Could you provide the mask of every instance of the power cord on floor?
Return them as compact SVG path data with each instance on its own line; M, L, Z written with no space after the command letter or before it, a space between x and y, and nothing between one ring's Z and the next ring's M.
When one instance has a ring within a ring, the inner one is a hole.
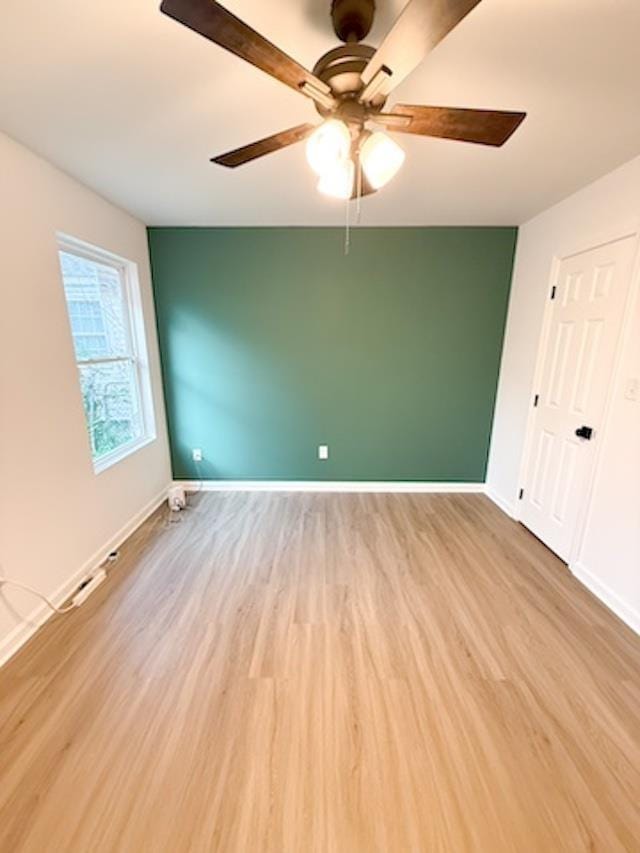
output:
M26 584L9 579L4 576L4 572L2 564L0 564L0 591L3 586L8 586L28 592L39 598L54 612L61 614L66 614L77 607L77 603L71 602L67 605L63 607L56 606L48 597L38 590ZM113 563L119 558L119 551L112 551L100 567L108 574L106 564ZM87 585L92 576L90 574L86 580L78 586L74 593L74 597L82 587Z
M24 590L38 597L45 602L50 609L55 612L60 614L64 614L75 608L75 605L72 603L62 608L56 606L47 596L35 589L25 584L0 577L0 588L5 585Z
M197 491L190 493L193 495L199 495L203 491L204 485L204 479L202 474L202 470L200 464L197 460L194 460L194 465L196 469L198 483L198 487ZM194 511L198 512L197 510L194 506Z
M182 514L183 510L181 509L175 508L169 505L166 514L164 527L168 528L173 525L182 522L181 512Z
M198 486L197 490L189 493L185 492L185 506L173 506L169 503L164 525L165 529L169 529L172 525L183 522L183 515L186 510L192 509L194 513L198 512L197 506L190 507L188 496L198 495L204 490L204 479L200 465L197 460L193 460L196 469Z

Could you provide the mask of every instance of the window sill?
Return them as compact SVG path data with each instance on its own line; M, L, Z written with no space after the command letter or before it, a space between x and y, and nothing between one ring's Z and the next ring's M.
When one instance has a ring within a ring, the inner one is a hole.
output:
M156 440L156 436L152 435L137 440L122 446L93 462L94 472L97 475L105 471Z

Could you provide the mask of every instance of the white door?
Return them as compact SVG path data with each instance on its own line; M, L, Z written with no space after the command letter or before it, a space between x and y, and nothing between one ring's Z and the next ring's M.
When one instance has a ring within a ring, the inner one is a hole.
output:
M635 253L636 239L629 237L568 258L561 262L555 288L552 292L551 315L543 360L542 377L534 402L534 422L520 515L522 522L564 560L569 561L578 518L593 463L595 445L599 441L609 385L611 381Z

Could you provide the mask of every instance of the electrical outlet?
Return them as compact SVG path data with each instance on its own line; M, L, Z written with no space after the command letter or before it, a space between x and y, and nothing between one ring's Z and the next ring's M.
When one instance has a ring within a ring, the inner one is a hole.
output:
M640 398L640 379L635 377L629 379L626 386L625 394L625 398L633 402L637 402Z
M323 461L329 459L329 450L328 445L318 445L318 459Z
M194 448L192 451L192 458L194 462L200 462L203 460L203 456L202 451L200 448Z

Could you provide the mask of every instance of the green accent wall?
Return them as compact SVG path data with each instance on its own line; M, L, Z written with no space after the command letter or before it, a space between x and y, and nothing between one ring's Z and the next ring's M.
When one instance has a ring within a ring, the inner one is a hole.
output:
M191 448L202 448L204 477L230 479L483 482L485 474L517 230L513 228L450 228L365 228L352 230L350 254L344 255L344 229L323 228L150 228L149 239L174 475L178 480L196 477ZM329 444L330 459L325 462L317 460L317 445Z

